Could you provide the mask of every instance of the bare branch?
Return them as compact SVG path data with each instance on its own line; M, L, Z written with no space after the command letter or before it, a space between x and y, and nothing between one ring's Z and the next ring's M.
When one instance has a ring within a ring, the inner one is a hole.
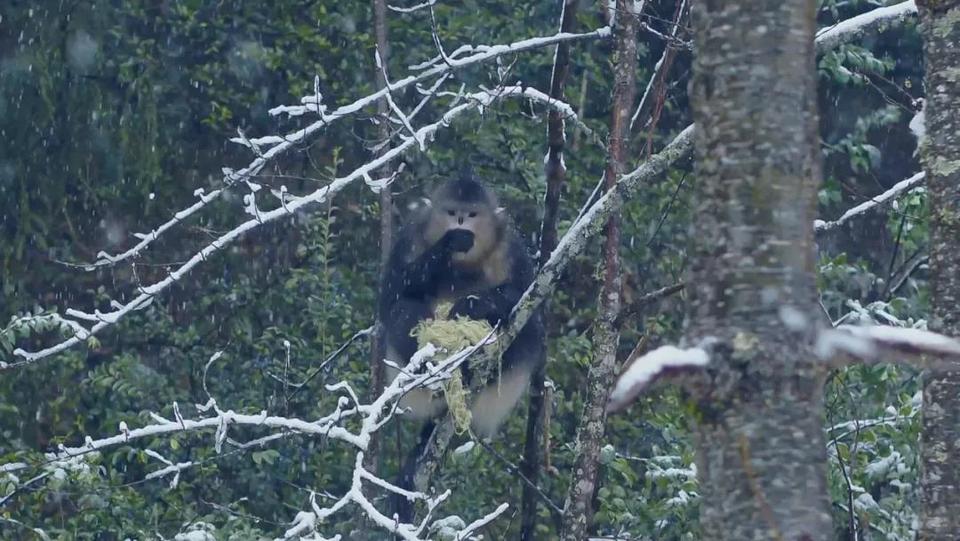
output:
M577 451L571 479L566 493L560 534L560 538L567 541L578 541L586 535L587 524L592 521L594 492L599 474L600 454L606 415L605 406L616 375L617 353L620 337L620 330L616 322L622 303L622 282L620 248L621 230L619 213L610 213L604 226L604 240L602 270L603 279L597 302L598 307L592 340L594 352L587 375L586 390L577 426L575 446ZM631 0L616 0L615 6L620 15L614 28L613 77L614 82L611 94L612 106L604 176L606 194L615 191L625 168L629 110L635 98L636 90L635 79L637 46L636 17L642 13L644 2L636 3ZM631 15L629 7L637 10Z
M667 40L666 45L660 59L655 64L654 69L639 103L631 118L629 126L631 132L634 128L636 122L643 112L650 107L653 96L653 89L656 84L664 78L672 63L672 60L677 50L673 43L681 27L680 23L687 8L688 0L680 0L680 4L677 10L677 18L670 31L669 36L664 36Z
M552 507L556 507L539 489L537 482L541 468L541 457L549 443L542 438L550 433L545 427L547 419L545 412L547 392L545 388L546 348L542 349L537 369L531 375L523 457L518 474L527 481L522 490L520 541L528 541L536 538L537 510L537 496L543 497ZM557 223L559 215L561 193L566 177L564 154L566 144L565 117L570 117L554 110L548 115L547 138L548 150L543 162L547 188L544 196L543 217L541 226L538 265L546 261L557 244ZM570 43L561 43L555 48L550 84L549 97L556 100L564 100L566 81L570 66ZM559 32L569 32L575 24L578 3L574 0L562 0ZM562 518L562 510L556 509L555 514Z
M667 171L674 163L689 156L693 146L694 125L690 125L676 136L661 152L652 156L635 170L619 178L614 188L603 195L583 213L581 217L571 226L514 309L510 324L505 334L512 336L525 324L542 299L552 294L560 275L572 259L583 251L588 240L601 230L607 218L621 207L644 184L650 182Z
M685 284L682 282L676 284L658 289L642 296L634 300L625 307L618 316L617 324L622 325L630 318L638 314L647 306L667 297L683 291Z

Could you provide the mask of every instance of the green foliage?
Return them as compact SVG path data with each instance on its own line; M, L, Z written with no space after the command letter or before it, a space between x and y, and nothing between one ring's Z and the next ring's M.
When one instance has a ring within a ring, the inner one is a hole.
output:
M900 109L892 105L888 105L857 119L853 130L828 147L828 154L834 152L849 156L851 170L857 173L866 173L878 169L882 163L882 155L880 149L872 144L868 143L868 136L871 131L897 123L900 119Z
M827 52L819 59L818 66L821 77L829 78L833 82L840 85L862 85L869 84L870 80L869 75L884 75L894 68L894 61L889 58L878 58L869 50L856 45L843 45L832 51Z
M308 419L331 411L338 398L322 385L345 379L360 391L367 387L369 351L361 340L317 374L318 366L341 344L372 322L378 272L379 207L371 192L358 185L309 211L265 228L222 251L146 308L78 348L0 377L0 463L22 462L24 469L0 474L0 538L20 539L26 530L3 520L10 517L64 539L150 538L190 533L197 539L254 539L282 534L314 489L340 495L349 487L353 455L341 444L294 435L247 450L227 441L217 455L212 433L150 438L64 463L50 462L44 452L151 422L150 411L172 419L174 402L187 417L212 396L222 406L252 414L264 410ZM15 3L1 23L22 31L0 73L0 198L1 318L12 322L0 332L0 360L8 359L15 344L31 347L74 332L53 314L68 306L101 308L160 278L214 236L236 225L239 198L229 196L127 265L85 273L53 262L85 262L131 246L130 232L146 232L192 201L195 187L220 187L221 167L248 163L249 153L223 143L241 127L250 136L290 131L304 120L271 117L266 110L312 93L315 75L331 108L369 93L374 82L369 4L304 1L264 4L189 1L80 4L64 9ZM888 367L862 367L835 374L828 386L832 491L840 527L848 522L842 509L853 492L856 512L893 540L906 534L915 498L917 423L914 374ZM642 399L626 413L610 417L593 529L598 534L669 540L697 539L699 528L690 408L678 392L667 390ZM901 55L919 54L913 30L892 59L890 53L849 46L820 59L827 179L819 198L825 215L844 210L854 197L878 192L877 177L916 165L895 138L907 119L869 84L887 77L909 89ZM401 216L410 201L467 163L493 184L532 248L542 215L545 110L516 99L498 104L444 129L427 154L409 153L394 187ZM872 235L899 248L866 258L845 236L822 246L819 283L830 317L921 325L926 308L922 267L894 292L891 288L925 247L925 193L919 189L901 198ZM550 467L539 482L552 501L562 503L575 459L574 440L596 316L598 243L575 261L549 306L549 375L551 382ZM693 176L686 165L647 187L622 211L625 301L680 280L687 264L685 249ZM435 5L439 36L448 52L462 44L499 43L554 31L558 14L553 3L465 2ZM366 161L376 127L365 119L339 123L256 179L269 187L303 194ZM454 492L441 512L474 518L504 501L519 509L520 484L500 460L480 446L451 456L436 482ZM566 92L586 123L602 136L609 118L609 43L577 43ZM571 128L560 228L569 227L601 175L604 150ZM407 73L407 65L436 55L428 15L390 15L392 79ZM622 357L642 335L656 343L674 342L682 333L682 299L678 295L625 325ZM690 59L681 51L653 147L690 121L684 90ZM553 54L548 50L503 58L508 80L547 89ZM514 414L492 446L511 461L521 454L525 418ZM470 88L500 81L493 65L457 71L456 78ZM645 82L662 46L654 37L640 47L638 79ZM829 1L819 15L832 22L872 3ZM370 529L355 513L335 515L331 530L354 533ZM390 430L380 462L389 479L401 460ZM516 539L518 521L500 520L486 533L489 538ZM145 477L167 465L145 448L173 463L194 462L177 476ZM577 30L602 26L602 10L581 8ZM537 532L544 540L556 537L556 525L543 505ZM230 427L229 438L242 443L264 435L263 431ZM648 136L637 132L628 146L639 161ZM409 447L417 427L402 422L398 437ZM895 420L845 429L847 421L891 418ZM394 97L407 109L419 99L413 91ZM429 104L417 118L434 118L440 110Z
M915 373L892 366L867 367L861 366L838 372L827 386L828 406L828 451L831 456L829 477L831 494L834 500L838 530L849 521L849 514L853 514L858 528L868 524L878 539L896 541L913 539L913 529L917 514L918 448L920 425L919 407L920 399L919 381Z

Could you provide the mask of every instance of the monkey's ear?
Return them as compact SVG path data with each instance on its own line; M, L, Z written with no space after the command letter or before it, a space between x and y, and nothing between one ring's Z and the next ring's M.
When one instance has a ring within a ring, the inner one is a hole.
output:
M426 208L432 208L433 206L431 199L430 199L426 197L422 197L421 200L422 205Z
M495 215L499 217L502 217L506 215L506 208L504 207L497 207L495 210Z

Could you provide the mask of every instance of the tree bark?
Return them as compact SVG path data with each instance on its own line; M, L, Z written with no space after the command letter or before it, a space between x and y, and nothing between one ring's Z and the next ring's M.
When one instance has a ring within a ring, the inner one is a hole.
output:
M811 346L818 312L812 223L815 216L820 171L815 100L815 0L783 2L700 2L693 11L696 45L692 102L694 106L697 182L688 279L687 337L692 341L715 340L705 384L693 394L698 407L697 462L702 493L701 524L712 540L829 540L832 530L826 484L826 451L823 433L822 374L815 364ZM784 327L786 322L808 324Z
M382 189L379 195L380 217L380 284L392 248L393 222L392 214L393 208L391 187L387 186ZM370 366L370 392L371 399L382 394L385 384L385 369L383 361L385 355L382 324L377 317L371 339ZM374 26L377 45L383 67L387 66L390 53L387 29L387 11L386 0L373 0ZM374 432L365 455L365 464L368 470L378 476L380 469L380 433ZM389 113L389 106L385 100L379 100L378 105L378 115L380 122L378 129L378 141L386 141L390 136L390 127L387 117ZM378 91L387 85L382 70L377 69L375 76ZM385 165L379 172L380 177L388 177L391 171L391 165ZM389 145L380 150L380 156L389 149Z
M539 266L547 261L556 245L558 236L557 226L562 188L565 182L566 171L563 155L566 142L564 120L558 111L551 110L548 117L548 152L545 164L546 189L540 239ZM541 464L544 423L545 391L544 387L546 359L542 359L539 369L532 374L525 439L524 458L520 466L521 473L535 485L538 481ZM570 59L570 45L565 42L557 45L551 77L550 97L563 100ZM534 540L539 496L533 487L524 483L521 510L521 541ZM560 32L571 32L576 18L577 0L561 0L561 13ZM547 311L546 301L539 309ZM546 347L542 354L546 357Z
M921 141L921 155L927 178L930 208L931 330L960 338L960 0L917 0L924 43L926 102L924 108L926 134ZM926 541L956 539L960 531L960 372L931 369L924 374L921 449L921 479L920 486L922 509L918 539Z
M600 450L603 439L606 416L605 406L617 371L616 355L619 343L619 334L616 324L621 305L621 280L619 250L620 240L619 214L613 214L608 219L605 228L603 283L599 300L599 313L594 339L594 359L587 377L587 394L577 433L577 456L569 489L566 498L560 539L567 541L579 541L585 538L593 513L592 502L598 476ZM625 137L635 96L636 60L636 17L633 11L634 1L616 0L614 68L611 121L605 177L606 191L613 190L619 177L623 174Z

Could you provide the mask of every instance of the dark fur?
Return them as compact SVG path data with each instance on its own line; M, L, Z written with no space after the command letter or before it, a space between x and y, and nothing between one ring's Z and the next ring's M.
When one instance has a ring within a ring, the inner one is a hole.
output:
M475 319L485 319L492 325L507 321L513 308L533 279L535 270L532 259L513 229L500 217L496 243L505 245L503 261L496 262L504 267L505 281L489 284L479 265L461 266L453 262L452 255L474 241L468 231L450 230L434 244L424 247L420 254L411 254L411 250L423 245L427 216L420 216L401 229L396 239L388 264L379 300L379 316L385 327L387 344L391 346L406 360L417 350L416 341L409 333L420 321L434 316L432 309L438 300L454 300L454 307L450 315L462 315ZM503 356L503 368L509 368L519 362L538 362L543 344L543 326L538 318L532 318ZM440 194L464 197L463 202L487 201L486 188L476 181L460 179L440 189ZM432 201L433 209L437 209L445 201Z
M506 219L497 213L495 196L482 184L469 178L462 178L443 185L434 195L431 206L412 219L398 234L387 266L378 306L380 318L384 326L387 346L395 351L401 366L416 352L417 344L410 332L421 320L434 317L433 310L438 301L446 300L454 302L451 314L487 321L492 325L506 324L513 308L533 279L535 270L531 257ZM505 376L511 368L533 371L545 360L543 324L538 312L525 326L502 357L501 372ZM488 211L491 219L480 233L494 238L479 239L470 231L451 229L441 233L430 227L431 219L448 210L452 206L463 205ZM433 422L428 420L417 445L401 468L399 486L411 489L419 457L433 428ZM412 519L413 508L405 498L400 497L394 500L400 519L406 522ZM455 260L455 254L466 252L475 246L491 246L481 256L468 262ZM473 410L474 420L486 412ZM469 383L470 373L466 367L463 372ZM439 239L431 239L430 235L439 235Z

